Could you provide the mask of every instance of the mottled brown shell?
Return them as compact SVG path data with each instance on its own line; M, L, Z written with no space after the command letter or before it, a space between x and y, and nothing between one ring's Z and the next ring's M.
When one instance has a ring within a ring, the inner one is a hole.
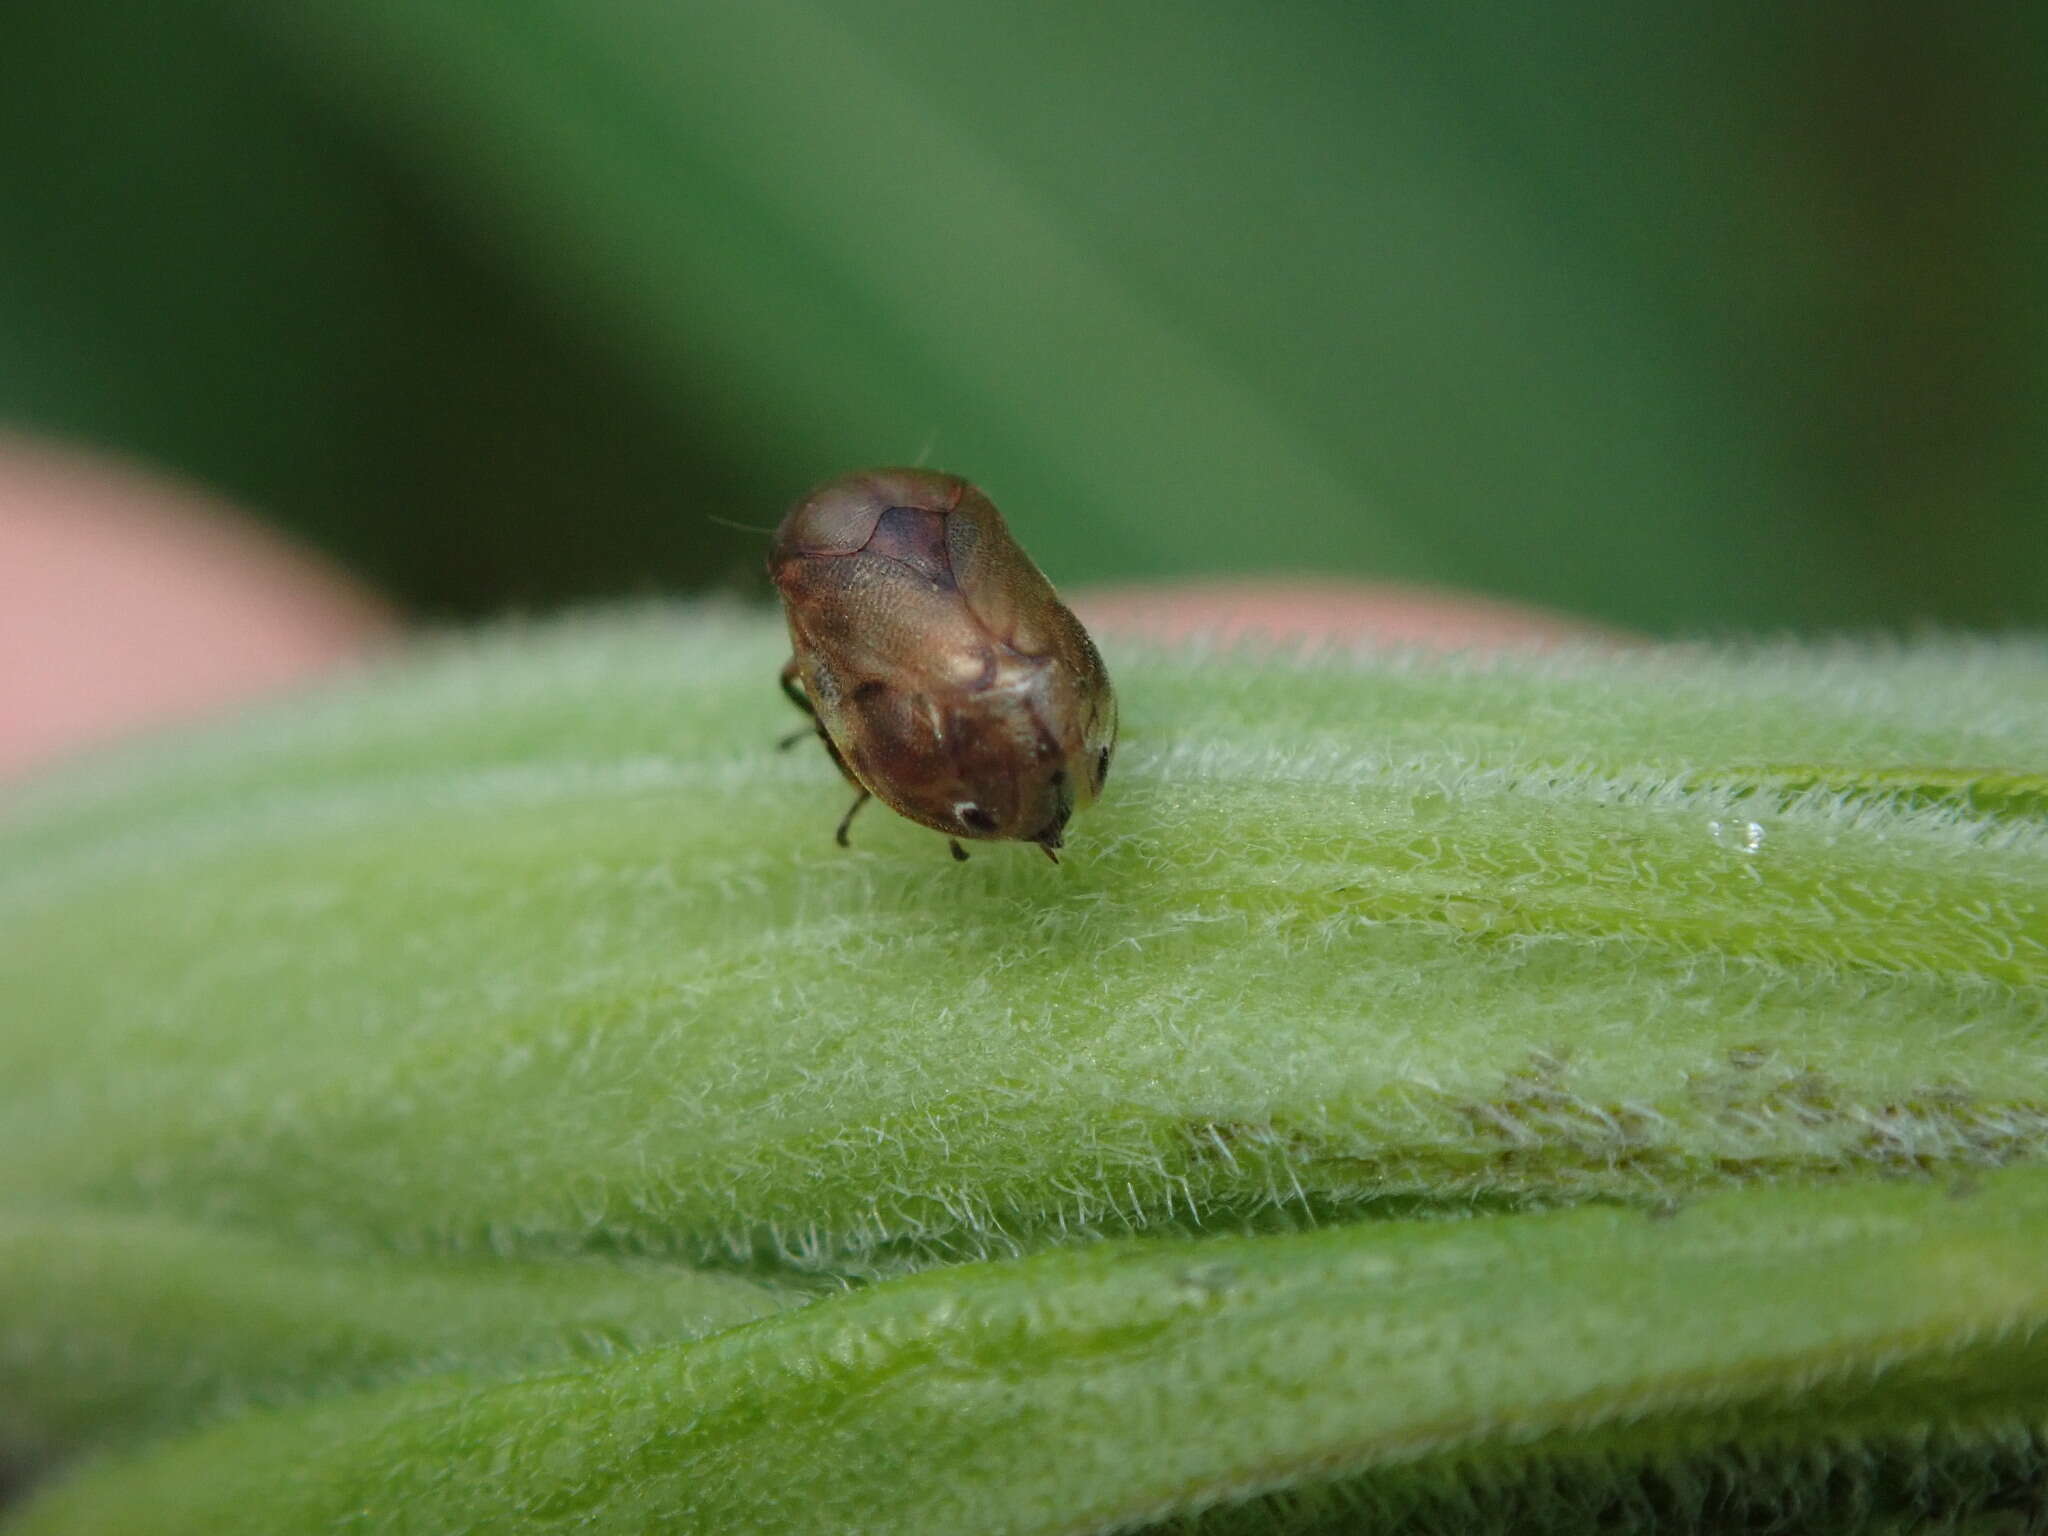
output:
M907 818L959 838L1027 840L1056 850L1071 812L1099 795L1114 745L1117 715L1109 678L1088 635L1010 533L988 497L958 476L900 467L854 473L821 485L790 510L777 533L768 569L785 603L798 679L847 776Z

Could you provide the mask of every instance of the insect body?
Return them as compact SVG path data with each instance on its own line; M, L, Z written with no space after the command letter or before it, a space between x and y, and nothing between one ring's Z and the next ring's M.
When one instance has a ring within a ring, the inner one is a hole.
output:
M809 714L832 759L860 793L837 830L843 847L853 816L871 795L912 820L949 835L955 858L967 857L957 839L1034 841L1056 860L1072 810L1098 798L1117 737L1115 701L1103 663L1085 631L1011 535L988 497L958 476L896 467L849 474L815 489L789 512L777 532L768 568L785 604L794 655L781 674L784 692Z

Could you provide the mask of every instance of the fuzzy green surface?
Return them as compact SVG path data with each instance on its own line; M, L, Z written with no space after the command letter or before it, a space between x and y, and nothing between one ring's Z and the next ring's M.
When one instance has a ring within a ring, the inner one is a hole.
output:
M1390 1223L1267 1238L1102 1245L909 1278L694 1344L649 1350L619 1363L458 1394L431 1384L230 1426L53 1498L24 1532L333 1530L361 1511L390 1530L543 1529L1016 1533L1107 1529L1307 1480L1325 1484L1364 1468L1401 1468L1372 1491L1384 1515L1442 1516L1443 1460L1550 1462L1671 1463L1708 1449L1824 1453L1830 1436L1861 1432L1881 1459L1948 1418L2034 1431L2048 1360L2048 1177L2028 1169L1963 1198L1934 1187L1768 1192L1710 1202L1668 1220L1606 1209L1409 1228ZM1928 1462L1953 1476L1967 1458L1945 1448ZM1733 1290L1747 1298L1739 1312L1699 1302ZM1853 1304L1841 1305L1844 1273L1859 1280Z
M846 795L820 752L777 754L779 626L748 612L652 609L445 644L351 686L213 732L78 766L18 795L0 823L0 1451L37 1466L230 1418L123 1470L87 1471L42 1507L51 1529L89 1529L124 1499L242 1487L288 1531L354 1508L395 1529L431 1480L444 1522L473 1497L481 1528L732 1527L716 1501L763 1508L759 1529L843 1529L855 1487L869 1529L1092 1530L1258 1494L1229 1518L1273 1530L1396 1511L1382 1469L1443 1446L1481 1457L1502 1510L1539 1482L1581 1512L1675 1463L1706 1477L1740 1446L1795 1503L1860 1446L1878 1508L1908 1507L1919 1439L1961 1488L2027 1483L2048 1377L2030 1339L2048 1282L2036 1175L2048 1131L2048 647L2029 641L1690 649L1494 662L1339 656L1299 659L1109 648L1127 725L1106 801L1077 822L1065 866L999 845L956 867L935 835L870 810L845 853L829 837ZM1239 1331L1147 1333L1160 1286L1211 1248L1267 1277ZM994 1437L987 1455L931 1430L930 1360L957 1324L961 1364L938 1395ZM1365 1252L1430 1318L1396 1339L1391 1300L1325 1272ZM1050 1426L1069 1461L1044 1485L1004 1417ZM317 1449L323 1471L286 1501L286 1471ZM1455 1390L1396 1384L1423 1357Z

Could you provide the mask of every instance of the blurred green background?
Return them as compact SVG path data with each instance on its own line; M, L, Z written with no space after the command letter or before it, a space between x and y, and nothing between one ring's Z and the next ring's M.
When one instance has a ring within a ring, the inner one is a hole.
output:
M1655 630L2048 622L2048 27L2041 5L1242 3L1151 4L592 0L12 0L0 44L0 421L105 444L183 470L296 528L426 615L458 615L595 595L758 584L762 539L707 519L768 524L805 484L852 466L922 458L985 483L1059 582L1206 572L1311 571L1455 582Z

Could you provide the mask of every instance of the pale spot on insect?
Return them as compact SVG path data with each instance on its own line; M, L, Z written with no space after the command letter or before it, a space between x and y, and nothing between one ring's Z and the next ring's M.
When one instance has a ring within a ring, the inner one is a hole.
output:
M989 686L994 680L996 668L993 658L978 652L963 651L943 658L943 664L953 685L962 688L979 688Z

